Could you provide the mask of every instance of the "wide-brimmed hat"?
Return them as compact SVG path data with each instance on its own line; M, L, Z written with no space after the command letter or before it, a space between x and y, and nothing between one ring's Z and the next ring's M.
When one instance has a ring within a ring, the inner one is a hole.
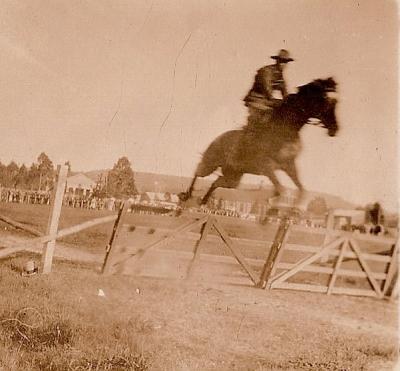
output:
M294 61L294 59L290 57L290 56L289 52L285 49L281 49L278 54L279 55L271 56L272 59L274 59L286 62Z

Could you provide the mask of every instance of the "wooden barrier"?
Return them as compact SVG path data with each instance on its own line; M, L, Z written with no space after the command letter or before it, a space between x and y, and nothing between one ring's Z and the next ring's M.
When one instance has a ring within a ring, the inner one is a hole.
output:
M303 290L331 294L340 294L357 295L381 298L389 296L393 299L398 296L398 245L395 238L374 236L321 228L310 228L291 224L289 219L284 219L277 230L273 241L230 237L216 216L206 215L198 216L188 213L190 220L173 229L164 229L164 235L158 240L142 245L135 255L136 260L141 259L149 250L158 249L173 239L183 238L196 241L192 259L187 268L187 277L191 277L191 272L198 261L202 247L206 240L213 241L222 240L233 256L253 283L261 288ZM0 219L18 228L24 229L37 237L12 248L0 249L0 258L25 249L34 244L44 244L43 263L43 273L50 273L56 240L103 223L116 221L107 247L102 269L105 274L111 273L112 267L121 263L113 258L113 249L127 210L124 203L117 214L95 219L58 231L58 220L61 210L60 201L65 188L65 178L59 166L58 186L53 197L51 214L46 235L3 216ZM238 248L237 244L260 247L270 249L259 279L249 263L250 259L246 259ZM304 233L310 235L318 235L322 242L318 245L295 243L291 237L294 233ZM346 287L343 283L343 278L365 281L369 287ZM313 275L318 279L311 283L303 279L296 281L302 274ZM325 277L325 283L317 282L320 276ZM193 229L201 227L200 233L193 233ZM286 259L288 252L293 254L290 259ZM373 244L366 248L361 243ZM211 230L215 230L216 234L210 235ZM375 265L379 265L380 269L375 269ZM348 267L349 263L357 266ZM295 262L292 257L296 256Z
M290 219L284 219L277 230L274 240L253 240L234 237L230 237L216 216L209 215L196 217L190 214L185 214L192 219L173 229L163 228L157 228L158 237L147 243L142 241L143 245L132 251L125 253L114 252L115 238L110 243L110 256L106 256L103 269L104 273L124 272L124 267L134 262L136 266L140 266L140 260L151 250L161 251L163 247L173 239L184 243L190 240L195 241L192 258L187 267L186 274L187 279L192 276L193 269L198 263L202 247L206 241L215 242L221 239L246 274L254 284L261 288L302 290L333 294L357 295L382 298L389 295L389 289L393 284L397 269L397 246L395 238L371 236L331 229L315 228L309 228L291 224ZM252 266L262 266L261 260L247 259L238 248L237 244L269 249L269 254L266 260L259 279ZM311 236L319 235L320 244L310 245L295 243L291 237L295 233L305 233ZM312 284L306 280L298 282L293 282L293 278L297 278L303 274L325 277L326 283L316 282ZM354 280L364 281L370 287L347 287L340 282L343 278ZM287 261L284 256L288 253L302 255L295 261ZM142 237L153 228L134 226L134 230L143 229ZM374 243L366 247L361 246L361 242ZM375 263L381 266L381 270L375 270L373 266ZM346 267L357 262L360 267ZM193 232L194 228L200 228L200 233ZM118 222L124 224L122 218ZM211 229L216 232L212 236ZM133 238L126 235L126 239Z
M288 244L286 236L280 251L273 260L273 266L261 280L259 286L271 289L288 289L320 292L328 294L344 294L382 298L389 294L389 288L393 283L398 267L398 245L394 238L382 238L333 230L325 230L329 237L324 239L324 243L320 246L316 247ZM327 275L328 283L324 285L289 281L297 275L306 272ZM385 256L378 253L365 252L360 246L359 241L379 242L392 245L389 255ZM369 284L369 289L342 287L336 283L339 277L349 277L366 280ZM284 261L281 252L285 250L306 253L307 256L290 263ZM342 267L345 259L358 263L359 268L346 269ZM372 262L378 262L385 267L379 271L374 271L371 266ZM287 235L294 231L305 231L304 227L290 226L287 231ZM336 258L331 260L332 266L328 266L330 256ZM317 233L314 229L306 232ZM274 251L271 249L269 260Z
M64 165L57 165L57 184L52 193L51 200L51 207L46 236L33 228L26 226L9 218L2 216L1 220L15 227L28 232L38 237L35 238L23 245L15 248L8 248L0 250L0 258L10 255L10 254L24 250L29 245L37 243L46 243L42 257L42 273L49 273L51 270L52 262L57 234L58 227L66 181L68 169L68 166Z
M118 233L122 224L121 221L127 210L127 205L124 201L124 203L122 203L115 221L113 228L108 245L107 244L106 251L104 261L101 270L103 274L105 273L109 273L110 265L111 264L108 264L111 251L114 244L118 235Z
M63 197L65 188L68 166L57 166L57 185L53 191L51 199L51 208L48 223L47 232L44 236L40 231L13 220L3 215L0 215L0 220L14 227L25 231L37 237L35 237L14 247L5 248L0 250L0 259L25 250L32 251L31 247L37 245L43 245L42 262L41 272L46 274L51 272L53 258L56 240L92 227L98 225L114 221L117 219L118 215L111 215L104 217L98 218L60 230L58 230L59 220L61 212Z
M241 266L253 283L257 284L257 276L240 251L225 230L214 216L205 215L198 218L194 218L172 230L168 230L165 236L140 248L137 252L126 259L118 260L114 259L110 259L110 255L113 255L112 244L110 253L106 255L103 267L103 273L111 273L112 269L121 264L126 264L133 256L138 261L144 257L151 249L159 249L173 239L196 228L201 227L200 239L197 242L194 249L192 261L189 264L187 271L187 277L190 277L192 269L196 262L199 255L201 245L203 244L209 234L210 230L213 229L218 233L219 237L223 241L225 245L231 252L233 256ZM118 222L122 225L122 217ZM120 226L114 227L118 230Z
M24 224L14 220L6 216L2 215L0 215L0 221L2 221L8 224L17 229L19 229L29 233L32 235L37 236L41 236L44 234L43 233L32 227L28 226Z

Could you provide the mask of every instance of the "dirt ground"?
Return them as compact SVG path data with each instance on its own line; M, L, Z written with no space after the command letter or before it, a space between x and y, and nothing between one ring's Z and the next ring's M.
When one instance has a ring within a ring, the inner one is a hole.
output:
M56 256L64 260L77 259L94 264L90 270L78 273L57 265L52 276L59 284L68 286L68 296L82 307L93 308L120 318L140 318L142 325L138 335L143 351L152 353L151 369L158 370L376 370L394 370L398 344L398 309L396 303L375 299L279 290L268 291L254 288L235 261L227 259L219 260L204 254L198 263L190 280L184 279L189 258L172 251L155 251L147 256L148 263L135 270L135 264L127 264L122 272L109 276L98 275L103 255L86 253L65 245L57 245ZM25 238L3 232L0 236L1 247L17 244ZM104 292L104 297L97 296L99 288Z

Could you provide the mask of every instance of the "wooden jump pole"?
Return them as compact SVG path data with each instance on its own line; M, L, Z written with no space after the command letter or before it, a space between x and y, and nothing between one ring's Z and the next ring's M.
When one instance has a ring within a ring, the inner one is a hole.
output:
M395 243L392 248L391 251L391 261L390 261L387 273L387 277L383 287L382 290L384 294L385 295L386 295L391 285L394 278L395 274L398 269L398 243Z
M127 202L123 202L118 212L117 218L116 218L110 238L109 242L106 248L106 252L104 260L101 271L102 274L109 274L110 272L110 267L111 269L109 262L110 254L114 245L121 227L122 223L123 216L124 216L127 210Z
M47 274L51 272L52 262L54 253L56 237L57 234L59 221L65 189L66 181L68 170L68 165L57 165L57 172L58 175L57 180L57 185L52 194L51 201L51 208L46 235L49 235L51 239L45 244L43 253L42 258L42 273Z
M22 223L20 223L10 218L3 215L0 215L0 221L2 221L14 227L15 228L22 230L31 234L34 236L38 237L39 236L43 236L43 233L36 229L28 226Z
M283 248L286 242L288 237L288 233L290 225L290 221L287 217L281 221L281 222L276 234L267 259L264 265L257 287L262 288L266 288L269 279L276 269L278 262L279 261L283 251Z
M214 221L212 217L210 217L203 225L201 229L201 234L200 239L196 242L193 253L193 257L189 264L188 268L187 269L186 278L190 278L192 274L194 266L197 260L199 253L200 248L206 239L213 226L213 221Z
M238 249L228 235L224 228L222 227L217 219L214 219L213 224L214 229L218 232L227 247L229 248L233 255L248 275L252 282L256 285L257 283L257 278L255 273L246 261L240 250Z

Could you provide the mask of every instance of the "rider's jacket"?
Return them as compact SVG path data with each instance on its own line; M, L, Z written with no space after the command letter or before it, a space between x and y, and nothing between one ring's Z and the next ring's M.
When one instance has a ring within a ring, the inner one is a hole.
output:
M287 96L287 90L285 81L283 75L282 71L276 63L272 65L264 66L258 70L255 76L254 82L252 87L244 99L243 99L246 103L246 105L253 105L253 103L257 103L257 105L262 102L267 106L272 106L276 104L276 99L275 92L280 92L281 96L281 99Z

